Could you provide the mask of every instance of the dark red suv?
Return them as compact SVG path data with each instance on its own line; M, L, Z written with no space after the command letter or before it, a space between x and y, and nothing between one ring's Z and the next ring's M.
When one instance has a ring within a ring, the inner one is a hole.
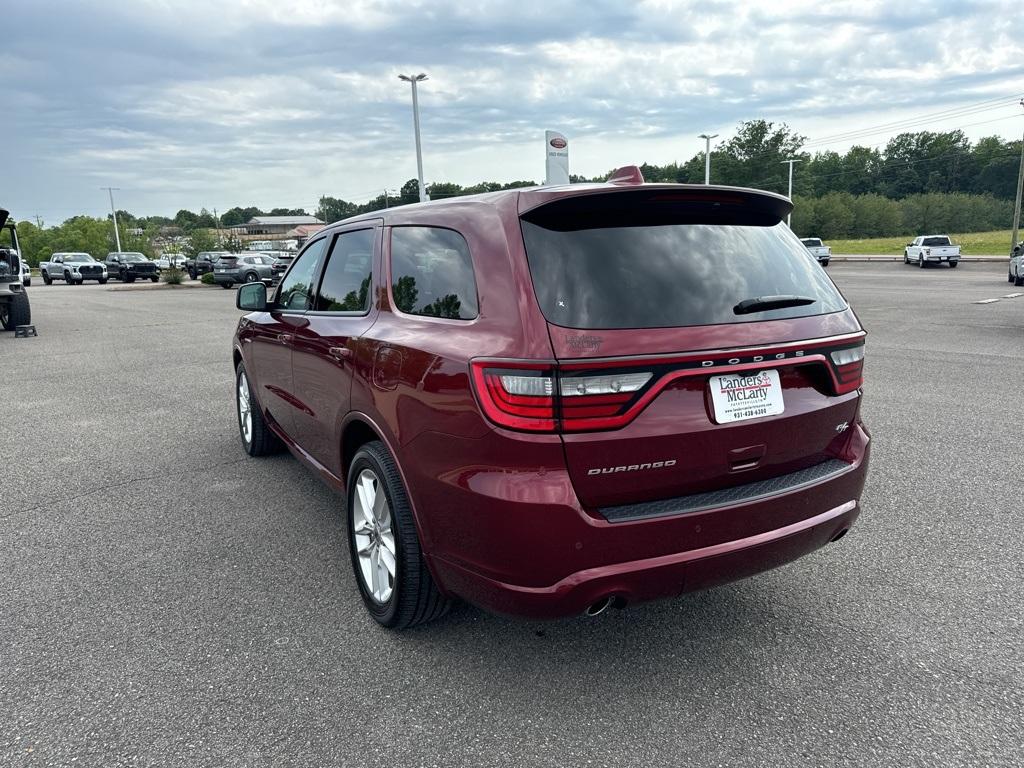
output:
M439 616L454 596L497 612L537 617L590 613L705 588L780 565L842 537L856 519L868 464L869 437L859 418L865 333L840 292L784 222L792 204L781 196L747 189L645 184L635 169L614 175L612 183L514 190L392 209L340 222L317 234L293 262L269 301L263 284L242 285L236 301L244 311L234 342L238 415L243 445L255 457L283 445L346 495L352 564L363 599L377 622L402 628Z

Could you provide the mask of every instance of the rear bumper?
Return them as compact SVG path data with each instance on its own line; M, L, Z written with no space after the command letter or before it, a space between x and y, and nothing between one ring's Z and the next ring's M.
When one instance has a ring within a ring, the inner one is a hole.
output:
M524 486L514 478L479 480L461 474L465 491L476 485L485 495L463 493L453 500L463 521L472 521L472 529L455 538L436 528L426 536L428 562L440 588L495 613L541 618L578 615L595 602L611 596L627 604L672 597L736 580L785 564L826 545L850 528L860 513L859 500L866 477L870 451L868 434L858 423L846 457L850 469L782 492L667 516L612 522L581 508L566 477L564 486L552 471Z
M548 587L529 587L501 582L438 558L432 558L433 568L446 588L491 611L534 618L552 618L582 614L587 607L607 597L615 597L619 604L630 604L677 596L684 593L712 587L750 576L790 562L823 546L846 532L859 515L858 501L852 500L797 523L744 538L664 556L613 564L577 572Z

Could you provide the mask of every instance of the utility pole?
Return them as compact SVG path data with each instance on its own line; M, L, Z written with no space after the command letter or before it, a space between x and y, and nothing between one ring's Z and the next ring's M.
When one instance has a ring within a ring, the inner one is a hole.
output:
M418 184L419 198L420 202L424 202L429 201L429 197L426 192L423 173L419 115L417 89L417 83L428 79L427 74L421 73L413 76L409 76L402 74L398 76L401 81L411 82L416 151L418 178Z
M705 139L706 143L705 162L705 178L704 185L710 185L710 145L711 139L716 138L719 134L714 134L710 135L706 134L702 134L698 137Z
M1022 136L1021 159L1019 170L1016 194L1014 218L1010 251L1011 255L1018 242L1018 237L1022 206L1022 189L1024 189L1024 136ZM1024 98L1020 103L1024 108Z
M99 189L108 191L113 218L114 229L115 233L116 247L118 252L122 251L119 236L119 230L113 198L112 191L119 191L119 188L107 187L102 187Z
M388 190L384 188L385 205L385 209L388 209L389 207Z
M781 162L784 164L789 164L788 196L792 201L793 189L793 168L795 163L802 162L798 159L791 158ZM787 226L791 225L791 211L787 218Z

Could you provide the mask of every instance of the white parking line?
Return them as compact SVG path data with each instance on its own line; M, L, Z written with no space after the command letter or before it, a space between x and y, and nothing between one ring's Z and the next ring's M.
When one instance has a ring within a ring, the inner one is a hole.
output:
M989 304L994 303L999 301L1001 299L995 298L991 298L993 299L987 299L974 302L972 303L979 304Z
M1024 296L1024 293L1019 292L1017 293L1013 293L1006 295L1005 295L1001 298L1007 299L1018 298L1016 297Z

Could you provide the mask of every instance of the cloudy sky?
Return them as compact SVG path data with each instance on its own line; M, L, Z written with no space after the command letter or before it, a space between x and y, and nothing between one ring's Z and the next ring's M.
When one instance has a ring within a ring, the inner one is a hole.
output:
M409 87L396 78L400 72L428 72L420 92L426 182L543 179L543 129L559 129L571 138L571 172L590 176L627 163L684 161L703 148L699 132L730 134L739 120L761 117L785 123L817 142L809 148L843 150L852 143L848 133L948 110L945 115L912 129L963 127L970 136L1020 136L1024 112L1012 102L1024 95L1024 9L1019 0L906 2L739 2L499 0L131 0L10 0L4 4L0 73L5 168L0 172L0 203L21 219L38 215L51 224L77 213L103 214L107 201L99 186L117 186L117 206L143 215L239 205L314 207L321 193L361 202L416 175ZM880 145L896 130L860 134L858 144Z

